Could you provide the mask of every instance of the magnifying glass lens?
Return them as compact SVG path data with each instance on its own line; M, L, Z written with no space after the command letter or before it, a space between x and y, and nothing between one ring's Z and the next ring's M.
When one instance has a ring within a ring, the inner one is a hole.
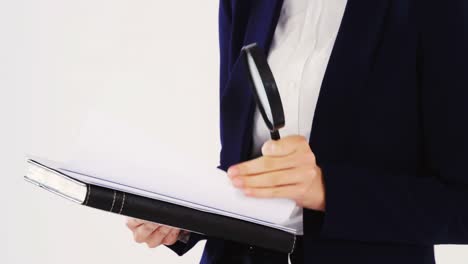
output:
M255 43L246 46L242 48L242 55L248 68L248 75L251 85L256 103L265 122L265 123L270 131L272 139L276 140L280 138L279 129L285 126L285 122L284 113L280 95L272 72L268 64L267 59L262 49Z

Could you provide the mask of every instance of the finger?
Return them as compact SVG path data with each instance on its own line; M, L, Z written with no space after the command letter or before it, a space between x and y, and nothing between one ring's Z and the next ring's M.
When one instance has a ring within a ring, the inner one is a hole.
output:
M154 248L160 245L165 237L166 237L171 230L173 228L166 226L161 226L155 230L151 235L147 237L146 242L146 243L150 248Z
M158 225L144 224L140 225L142 226L137 227L134 231L134 238L135 242L140 243L141 243L145 242L148 237L159 227Z
M293 135L295 136L290 136L283 138L279 140L270 140L263 144L262 149L262 156L269 156L278 157L290 155L298 149L309 146L307 141L304 136Z
M153 224L160 225L157 223L141 219L129 217L127 217L127 226L132 227L137 227L143 224Z
M172 245L177 242L178 237L180 232L180 229L176 228L172 228L168 235L163 239L162 243L165 245Z
M136 228L142 225L143 223L144 225L144 221L134 218L127 218L126 222L126 226L131 230L133 231Z
M291 185L269 188L249 188L244 190L245 195L250 196L248 197L265 198L285 198L295 200L301 195L305 192L304 191L301 186L296 184L297 185Z
M288 170L283 170L254 175L252 176L244 176L234 177L232 181L234 186L240 188L264 188L281 186L295 184L300 183L304 175L303 170L293 169L286 169Z
M253 175L265 173L280 170L289 169L293 167L297 164L297 160L294 155L283 157L261 157L248 161L240 163L236 165L230 167L228 171L228 176L232 178L238 176Z

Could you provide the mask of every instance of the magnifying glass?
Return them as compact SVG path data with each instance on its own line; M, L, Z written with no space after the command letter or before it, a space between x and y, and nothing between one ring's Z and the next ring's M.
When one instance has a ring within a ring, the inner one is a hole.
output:
M271 134L271 139L276 140L280 139L279 129L285 126L285 122L284 113L281 98L272 72L268 64L267 59L262 49L255 43L243 47L241 56L245 61L249 70L249 79L253 88L253 92L256 103L263 118Z

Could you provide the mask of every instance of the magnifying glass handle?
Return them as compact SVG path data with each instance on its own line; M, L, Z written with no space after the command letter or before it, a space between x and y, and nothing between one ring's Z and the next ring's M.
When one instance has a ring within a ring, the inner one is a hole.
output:
M272 141L273 140L279 140L280 138L280 134L278 130L274 130L276 131L271 131L270 133Z

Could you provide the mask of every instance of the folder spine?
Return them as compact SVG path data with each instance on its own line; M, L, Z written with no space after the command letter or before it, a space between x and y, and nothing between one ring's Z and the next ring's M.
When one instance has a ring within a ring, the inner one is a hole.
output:
M154 222L186 230L211 237L223 239L228 239L237 242L257 246L268 249L288 253L293 252L296 240L296 236L287 232L241 220L215 214L200 211L190 208L127 193L93 185L88 185L88 195L83 205L114 213Z

